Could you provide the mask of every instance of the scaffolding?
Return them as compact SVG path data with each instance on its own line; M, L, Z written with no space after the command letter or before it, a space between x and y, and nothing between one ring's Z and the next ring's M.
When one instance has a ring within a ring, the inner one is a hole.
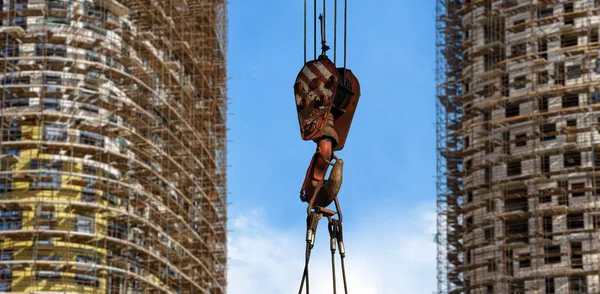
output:
M438 223L438 293L600 293L600 224L600 186L597 182L600 153L596 151L600 146L600 68L599 47L600 7L597 0L505 0L437 0L437 49Z
M226 293L227 246L226 133L227 105L226 70L227 8L225 0L4 0L0 6L0 61L2 96L0 110L0 292L125 293Z

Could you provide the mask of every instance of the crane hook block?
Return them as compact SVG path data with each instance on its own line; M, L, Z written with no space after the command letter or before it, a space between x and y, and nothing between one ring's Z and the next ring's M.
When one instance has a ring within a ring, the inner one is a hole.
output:
M307 62L298 75L294 85L294 91L299 122L302 139L317 141L324 137L332 139L334 151L342 150L344 146L360 96L360 86L358 80L351 71L344 68L336 68L335 64L325 55L321 55L315 60Z

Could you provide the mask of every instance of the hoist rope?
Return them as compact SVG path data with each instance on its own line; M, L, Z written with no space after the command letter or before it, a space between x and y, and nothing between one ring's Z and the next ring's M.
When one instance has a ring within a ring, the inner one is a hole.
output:
M317 0L313 0L313 5L313 57L315 61L317 58L317 19L321 17L317 17ZM343 38L344 64L344 74L345 74L347 63L347 0L344 0L344 34ZM337 64L337 35L338 13L338 0L334 0L334 44L333 46L334 54L333 63ZM304 63L307 62L308 38L307 19L308 10L307 5L307 0L304 0ZM323 8L321 32L323 47L321 48L325 48L326 36L326 0L323 0Z
M336 241L337 241L335 237L335 229L333 221L331 217L328 217L329 224L328 225L328 229L330 236L330 240L331 260L332 266L333 288L333 294L337 294L336 277L335 263Z
M313 42L314 40L314 58L316 61L317 57L316 53L317 51L317 0L314 0L314 9L313 13L314 15L313 19L314 31Z
M343 256L341 257L342 273L344 285L345 294L348 294L348 291L346 277L345 264L344 259L345 261L345 256Z
M337 18L338 14L337 9L337 0L334 0L334 47L334 64L336 64L337 58Z
M307 294L309 293L309 282L308 267L313 246L314 246L319 219L319 215L316 213L311 213L307 218L307 228L306 245L305 260L305 264L304 268L303 275L298 293L301 294L303 289L305 280L306 282Z
M344 79L346 75L346 69L347 51L347 8L347 0L343 0L345 1L344 6Z

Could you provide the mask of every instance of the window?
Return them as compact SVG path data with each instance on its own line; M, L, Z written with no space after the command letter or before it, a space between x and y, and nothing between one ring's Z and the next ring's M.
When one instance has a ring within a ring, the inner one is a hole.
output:
M525 55L527 52L527 48L526 43L520 43L522 44L517 44L512 46L511 49L511 54L514 58L516 56Z
M22 228L22 222L23 216L22 211L8 210L2 210L4 211L0 211L0 231L19 230Z
M5 46L0 46L0 57L7 58L13 57L17 57L21 54L20 53L19 45L3 45ZM15 62L16 64L16 59Z
M505 208L505 212L520 211L528 212L528 198L515 198L513 199L506 199L504 200Z
M564 48L568 47L577 46L578 44L578 39L577 35L564 35L562 36L561 37L561 47Z
M60 100L56 99L51 99L47 98L42 101L44 101L43 105L43 109L46 110L56 111L60 111L61 107L60 107L61 105Z
M574 12L574 6L573 2L568 2L563 4L564 12L565 13L570 13Z
M60 0L48 0L48 9L55 12L55 14L61 14L61 12L66 13L70 6L70 1Z
M524 133L520 133L522 134L516 134L515 137L516 143L515 141L515 146L518 147L522 147L527 146L527 135Z
M551 203L552 201L552 195L546 194L543 192L541 192L542 195L538 197L538 202L541 203Z
M66 142L68 138L68 126L67 124L57 123L44 123L43 130L43 141L47 141Z
M567 79L571 79L580 78L581 76L581 65L574 65L566 67L566 71Z
M556 124L554 123L548 123L550 124L545 124L540 127L541 129L542 136L541 141L548 141L556 139Z
M474 217L470 216L466 218L466 222L465 220L467 226L469 226L473 224L473 218Z
M494 237L494 228L492 227L490 228L488 228L484 229L484 234L485 240L489 242L493 241Z
M94 233L94 229L95 217L91 216L80 215L79 214L75 216L75 226L74 230L77 232L90 233Z
M81 274L75 274L74 284L84 286L91 287L99 287L99 278L93 276Z
M115 206L119 204L119 199L118 197L113 195L106 192L103 192L102 195L102 199L110 204L115 205Z
M562 97L562 107L565 108L575 107L579 106L579 95L577 94L572 94L570 95L566 95Z
M466 161L465 164L465 171L467 171L467 172L471 170L472 168L472 160L470 159Z
M592 30L589 37L588 43L598 43L599 39L598 35L598 31L593 29Z
M77 262L95 264L100 264L99 258L97 257L93 257L85 255L78 255L77 254L76 259Z
M2 80L2 84L5 85L27 84L31 84L31 80L29 76L24 76L6 75Z
M12 292L12 280L13 276L12 274L12 270L7 268L4 268L0 269L0 291L3 292Z
M492 285L488 285L487 288L486 293L489 294L493 294L494 292L494 286Z
M547 61L548 57L548 40L546 39L539 39L538 42L538 48L539 58L546 59Z
M577 120L575 119L568 119L566 122L567 127L577 127Z
M86 51L86 60L94 62L100 62L101 60L98 54L98 53L91 51Z
M62 177L58 172L62 171L62 161L53 161L41 159L34 159L30 161L30 168L33 170L39 170L50 171L46 172L39 173L39 181L35 181L30 183L30 189L35 189L39 188L44 189L58 189L61 187Z
M484 173L485 184L487 185L490 184L490 183L492 179L492 173L490 168L485 168Z
M469 203L473 201L473 194L472 192L468 192L466 196L466 203Z
M1 249L0 252L0 261L13 260L14 258L14 251L11 249Z
M83 173L87 175L97 175L97 168L94 166L88 165L84 165L83 168Z
M98 134L86 131L80 131L80 143L94 146L99 147L104 147L104 143L103 136L102 136Z
M503 133L503 142L502 140L503 148L503 153L509 155L510 155L510 132L508 131Z
M514 276L514 268L515 268L513 260L514 257L512 248L510 249L505 251L505 260L504 258L505 264L506 269L507 267L508 273L507 271L508 276Z
M568 206L568 196L566 194L562 194L558 196L558 204L561 205Z
M127 229L125 226L118 224L120 223L115 223L112 221L110 221L108 227L108 232L110 237L121 239L126 239L127 237Z
M96 196L97 198L96 190L91 188L84 187L82 191L82 201L85 202L93 203L96 202Z
M506 243L517 243L522 242L526 243L528 240L528 218L520 219L505 220L506 235L507 239Z
M554 278L546 278L545 281L545 294L555 294L555 287Z
M527 80L526 76L520 76L514 78L514 89L517 90L523 89L526 88L527 84Z
M86 111L95 113L99 113L99 107L96 106L91 104L85 103L80 103L79 105L79 109Z
M495 260L488 260L488 272L495 272L497 269L497 265Z
M555 65L555 77L554 81L555 85L565 85L565 66L563 62L557 62Z
M600 103L600 93L592 93L591 96L591 102L589 103L594 104Z
M544 216L543 219L543 225L544 233L548 234L553 233L553 223L552 216Z
M529 254L519 255L519 268L529 268L531 265L531 255Z
M539 102L539 111L542 112L548 112L549 108L548 107L548 97L544 96L541 96Z
M59 280L61 276L59 271L49 271L44 270L44 271L35 271L36 279L41 280Z
M578 197L585 196L585 183L572 183L571 186L571 193L572 197Z
M541 169L543 173L548 173L551 171L550 166L550 156L542 156L540 160L541 165Z
M510 294L525 294L525 286L524 281L512 281L514 282L510 282Z
M575 18L571 17L569 17L565 16L564 19L564 24L567 25L575 25Z
M521 175L522 172L521 163L520 161L514 161L516 162L511 162L507 164L507 176L516 176Z
M571 276L569 279L569 284L570 294L588 294L586 276L584 275L577 275L575 276Z
M53 230L55 229L56 219L56 215L55 211L39 210L35 212L36 219L36 223L35 223L37 228L43 230Z
M9 126L2 129L2 140L5 141L18 141L22 139L22 128L13 121L9 122Z
M466 259L465 263L467 264L470 264L471 262L471 251L469 250L467 250L465 254L465 261Z
M540 71L542 72L538 72L537 75L538 84L542 85L543 84L547 84L549 81L549 76L548 71Z
M583 269L582 248L582 243L580 242L572 242L571 245L571 267L575 269Z
M36 245L41 247L50 246L54 246L54 239L50 238L51 239L42 239L37 241L36 244Z
M59 87L51 87L54 86L61 86L62 84L62 80L61 76L54 74L46 74L43 76L44 82L45 86L46 84L45 91L48 93L53 93L62 92L62 89Z
M584 227L584 217L583 213L571 213L567 215L567 226L569 230L574 229L583 229Z
M21 107L28 106L30 105L29 100L29 98L7 98L6 97L5 102L6 107Z
M550 245L545 248L545 263L548 264L556 264L561 262L561 250L560 245Z
M67 56L67 50L65 45L57 44L50 44L46 43L48 44L36 44L36 55L38 56L59 57L63 58Z
M60 261L62 260L62 256L52 255L38 255L36 256L37 260L44 261Z
M525 24L525 19L521 19L513 22L513 26L516 28L513 28L513 33L519 33L525 31L526 27L524 24Z
M581 153L577 151L568 151L563 154L564 159L564 167L570 167L581 166Z
M548 5L548 6L540 8L538 11L538 18L545 18L553 15L554 7L550 5Z

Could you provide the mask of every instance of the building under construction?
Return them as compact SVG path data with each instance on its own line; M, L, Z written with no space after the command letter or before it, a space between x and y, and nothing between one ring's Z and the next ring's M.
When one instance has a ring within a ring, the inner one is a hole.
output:
M438 293L600 293L600 66L599 45L600 7L597 0L437 0L437 54L438 214Z
M3 0L0 9L0 76L2 80L0 163L0 292L109 293L226 293L226 116L227 108L226 85L226 4L224 0Z

